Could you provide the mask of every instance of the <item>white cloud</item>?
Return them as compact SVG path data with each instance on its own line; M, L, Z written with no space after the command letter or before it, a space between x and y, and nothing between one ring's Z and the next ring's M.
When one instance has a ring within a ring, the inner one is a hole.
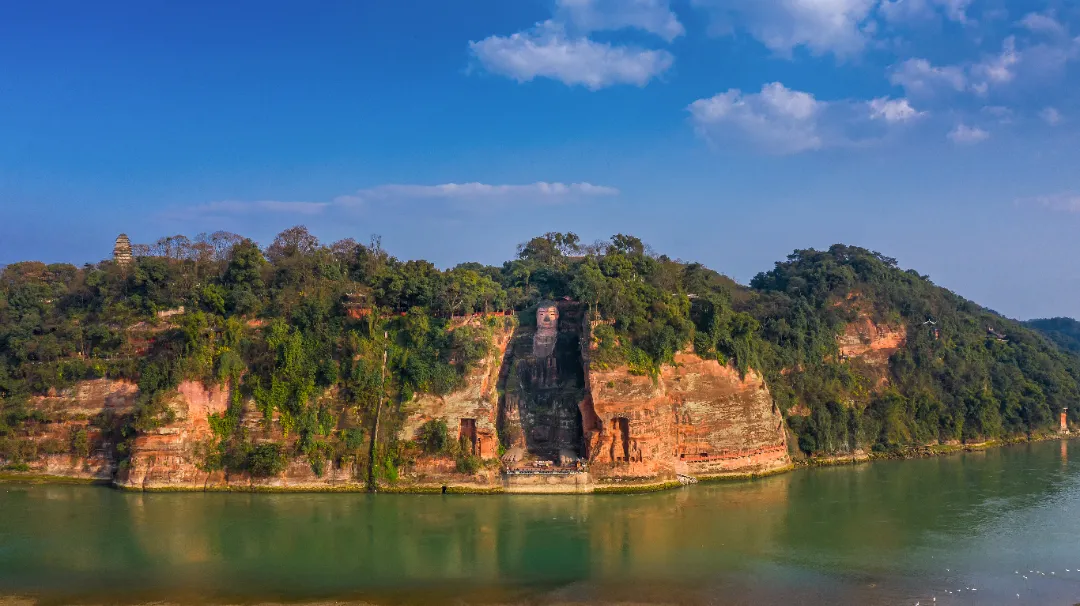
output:
M870 37L873 24L870 14L879 0L693 0L693 4L711 11L715 19L713 32L730 33L743 29L774 52L787 55L796 47L804 46L816 54L832 53L840 57L854 56L862 51Z
M1015 79L1022 62L1028 58L1025 52L1018 50L1015 36L1010 36L1003 41L1001 53L986 57L979 63L958 65L936 66L925 59L917 58L909 59L891 69L889 79L895 85L902 86L909 95L922 96L931 96L947 92L970 92L985 96L992 87L1008 84Z
M1009 36L1003 43L1003 49L1001 54L988 58L982 62L973 66L971 70L973 79L981 80L972 85L975 92L984 93L990 84L1001 84L1011 82L1016 76L1015 67L1020 63L1021 55L1017 50L1015 37Z
M912 58L892 68L889 78L892 84L903 87L908 94L925 96L935 94L942 89L946 89L959 92L966 89L968 80L962 68L955 66L935 66L925 59L919 58Z
M868 101L871 119L879 120L883 120L889 123L894 123L905 122L926 115L926 112L917 111L910 103L908 99L904 98L894 100L887 97L882 97Z
M1062 36L1066 34L1066 27L1049 14L1035 13L1028 13L1018 24L1033 33L1054 36Z
M977 127L970 127L964 124L960 124L946 136L948 139L955 143L964 145L975 144L982 142L989 138L990 134L986 131Z
M926 114L915 109L907 98L893 99L886 97L865 101L846 99L830 101L819 100L811 93L789 89L779 82L763 85L760 93L748 93L735 89L693 102L688 108L696 133L711 144L744 143L766 153L787 155L833 147L858 147L877 142L897 129Z
M1039 114L1039 116L1043 121L1052 126L1057 125L1062 121L1062 115L1056 108L1050 107L1045 107Z
M563 26L553 21L547 21L530 30L513 34L507 37L493 36L477 42L469 42L472 54L487 71L525 82L540 77L558 80L568 85L582 85L592 91L618 84L632 84L640 87L669 69L675 58L666 50L652 50L601 43L582 37L568 37Z
M935 18L940 12L950 20L961 23L968 23L967 11L973 0L883 0L879 8L880 13L890 22L901 22L914 20Z
M1080 213L1080 194L1072 192L1055 194L1017 200L1017 204L1040 206L1047 209L1056 211L1074 213Z
M668 70L674 64L674 56L666 50L595 41L588 36L591 32L636 29L654 34L670 42L684 33L684 28L670 7L669 0L556 0L554 16L530 29L505 36L494 35L479 41L469 42L472 55L481 66L489 72L525 82L540 78L554 79L571 86L580 85L593 91L620 84L631 84L641 87Z
M556 19L565 22L582 33L630 28L645 31L656 35L670 42L685 33L684 27L670 7L669 0L556 0Z
M688 107L693 122L699 134L714 143L733 136L747 139L753 144L770 153L789 154L822 148L824 143L819 131L818 120L826 105L808 93L788 89L779 83L766 84L758 94L743 94L741 90L733 89L710 98L697 100Z

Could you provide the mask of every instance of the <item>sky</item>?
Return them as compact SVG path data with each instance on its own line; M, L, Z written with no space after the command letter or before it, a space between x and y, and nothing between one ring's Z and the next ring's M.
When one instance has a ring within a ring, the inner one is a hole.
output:
M303 223L324 242L380 235L384 247L400 258L425 258L445 268L467 260L498 264L514 256L516 243L549 231L574 231L586 242L631 233L672 258L701 262L744 283L796 250L845 243L880 251L956 292L1013 318L1080 315L1080 3L1067 0L372 0L184 2L38 0L0 3L0 264L26 260L83 263L108 258L117 233L146 244L162 236L228 229L267 244L284 228Z

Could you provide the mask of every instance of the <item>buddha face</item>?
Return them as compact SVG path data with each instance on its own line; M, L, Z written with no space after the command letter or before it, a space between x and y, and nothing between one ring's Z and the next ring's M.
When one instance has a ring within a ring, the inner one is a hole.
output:
M552 305L545 305L537 308L537 325L538 329L552 329L556 328L558 319L558 310L556 306Z

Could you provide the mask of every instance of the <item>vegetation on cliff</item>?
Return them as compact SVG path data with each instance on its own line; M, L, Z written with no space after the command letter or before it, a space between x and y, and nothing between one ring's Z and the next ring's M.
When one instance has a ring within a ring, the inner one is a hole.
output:
M590 363L654 375L683 349L764 375L802 450L809 453L842 452L862 448L892 449L935 441L975 440L1049 429L1055 411L1080 397L1080 361L1032 329L982 309L877 253L838 245L826 251L800 250L744 287L709 269L653 253L639 239L624 235L586 246L573 234L547 234L520 245L517 257L498 268L469 262L443 271L424 261L400 261L383 250L377 238L365 246L349 239L324 246L302 226L282 232L266 249L233 233L165 238L150 246L137 246L130 266L107 261L80 267L29 262L7 266L0 277L0 459L16 465L39 453L22 437L26 429L51 422L27 404L30 397L96 377L125 378L139 383L138 412L115 427L122 454L126 439L171 422L167 396L183 379L230 386L232 398L228 411L209 420L215 436L202 450L203 467L274 475L292 458L303 457L319 475L328 464L352 463L390 479L414 452L446 450L443 428L428 428L418 445L398 443L404 404L420 393L446 394L460 387L468 370L491 353L493 331L514 320L500 312L517 312L527 322L539 301L568 297L587 304L598 349ZM859 317L904 329L907 338L882 369L840 357L836 338ZM241 421L246 404L262 411L262 427ZM55 449L86 451L85 440L75 436ZM373 461L369 435L379 415Z

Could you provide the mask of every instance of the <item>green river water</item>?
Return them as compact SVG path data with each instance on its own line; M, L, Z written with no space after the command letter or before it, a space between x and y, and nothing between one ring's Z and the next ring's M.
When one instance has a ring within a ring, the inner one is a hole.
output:
M48 603L128 603L153 601L235 603L343 600L390 604L550 604L589 603L682 604L1071 604L1080 602L1080 442L1043 442L939 458L804 470L752 482L699 485L663 493L601 496L478 496L444 495L127 493L94 486L0 483L0 596L26 595Z

